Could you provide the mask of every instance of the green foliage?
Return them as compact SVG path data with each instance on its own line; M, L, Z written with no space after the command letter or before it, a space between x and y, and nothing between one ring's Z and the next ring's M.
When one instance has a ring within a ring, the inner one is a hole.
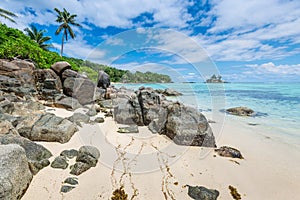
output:
M29 30L29 28L24 29L24 31L26 31L28 36L39 45L42 49L47 50L53 46L50 44L46 44L44 43L48 41L52 38L48 36L44 36L44 32L45 34L46 30L39 30L33 25L31 25Z
M13 13L4 9L0 8L0 16L14 23L16 23L13 19L12 17L18 17Z
M19 30L7 27L6 25L0 24L0 59L12 59L16 57L20 59L29 59L33 61L38 68L50 68L50 66L56 62L61 61L67 61L71 65L73 70L85 72L88 77L93 80L96 81L98 77L98 72L101 70L105 71L110 77L111 82L140 83L144 83L157 82L162 83L171 82L170 76L149 72L143 73L138 71L134 73L132 73L126 70L122 70L114 68L104 65L93 63L89 61L85 61L81 59L65 57L61 57L58 53L47 51L39 47L39 45Z
M16 57L20 59L28 59L32 60L36 64L38 68L49 68L54 63L60 61L65 61L69 62L74 70L79 70L80 65L72 59L65 57L60 57L57 53L49 51L44 50L40 48L38 44L23 33L19 30L7 27L6 25L0 24L0 58L5 59L12 59Z
M171 78L167 75L159 74L151 72L147 71L149 72L144 73L137 71L134 73L127 71L126 74L123 75L121 82L128 83L164 83L168 83L172 82Z
M63 31L61 49L61 57L63 54L63 50L64 38L65 38L67 42L68 38L68 35L70 35L73 40L75 37L75 35L70 25L81 27L81 25L75 22L75 18L78 16L76 14L72 14L72 16L64 7L62 12L57 8L53 8L55 9L53 10L57 12L57 17L56 22L61 23L55 33L57 35L59 35L61 31Z

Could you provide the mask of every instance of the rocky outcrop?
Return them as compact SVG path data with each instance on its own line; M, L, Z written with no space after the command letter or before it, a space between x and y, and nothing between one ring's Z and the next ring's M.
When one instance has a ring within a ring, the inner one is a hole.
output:
M65 95L75 98L79 101L80 104L85 105L93 102L97 99L105 96L105 91L98 88L96 86L91 80L82 78L77 78L69 77L71 78L66 78L66 79L63 84L63 90Z
M226 146L223 146L217 149L215 149L215 153L216 151L220 156L227 157L236 158L243 159L243 157L240 151L234 148Z
M229 114L240 116L252 116L254 115L254 111L252 109L245 107L233 107L235 108L230 108L226 110Z
M34 71L35 67L33 63L27 61L21 60L14 60L10 62L9 61L1 60L0 61L0 75L6 76L12 78L14 78L18 80L23 84L25 83L30 84L34 84L33 69Z
M44 147L29 140L29 139L16 135L10 135L12 134L6 135L1 135L0 133L0 144L4 145L11 144L17 144L21 146L25 151L26 155L30 169L33 175L37 174L39 170L49 165L50 163L48 159L52 156L51 152L49 151Z
M216 147L215 139L209 124L204 116L198 110L186 106L180 103L169 101L162 95L150 88L145 88L143 87L134 93L127 92L131 95L125 95L124 88L122 90L122 98L113 99L117 105L114 109L114 118L118 123L131 125L148 126L151 132L155 133L164 134L174 141L176 144L185 145L211 147Z
M17 200L21 198L27 189L32 179L32 175L28 166L27 161L26 155L24 149L18 145L14 144L8 145L0 145L0 199L5 200Z
M75 123L80 126L81 126L82 121L84 123L88 123L90 121L90 117L84 114L80 113L74 113L73 115L68 118L69 121L70 119L70 121Z
M62 61L58 62L57 62L52 65L51 68L59 77L62 77L62 74L65 70L70 69L71 69L71 65L68 62Z
M110 85L110 78L108 74L103 71L99 71L98 78L97 87L99 87L105 89L109 87Z
M166 96L180 96L183 94L181 93L169 88L165 88L167 89L162 90L164 89L156 89L155 91L158 93L162 94Z
M53 106L59 108L63 108L69 110L75 110L82 107L82 106L78 101L77 99L70 97L68 97L64 95L60 95L56 97L54 101Z
M29 139L33 141L38 141L57 142L64 143L68 142L73 135L78 129L77 128L73 123L66 119L64 119L53 114L47 113L46 114L40 115L34 115L26 117L23 121L18 124L17 129L20 135Z
M192 198L196 200L215 200L217 199L219 195L219 191L212 189L208 189L202 186L188 186L188 195Z
M166 125L166 129L165 134L170 138L177 144L184 145L198 146L211 147L216 147L215 139L211 129L204 115L195 109L190 107L187 107L180 103L174 103L168 107L168 115Z

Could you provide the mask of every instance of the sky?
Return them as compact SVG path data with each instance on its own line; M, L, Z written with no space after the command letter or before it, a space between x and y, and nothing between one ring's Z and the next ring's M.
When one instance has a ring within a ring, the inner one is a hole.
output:
M60 0L1 0L0 7L13 12L18 15L15 24L1 18L1 22L9 26L23 30L32 23L39 29L47 30L46 34L52 37L51 42L54 46L53 51L59 52L61 43L61 35L54 34L59 24L55 22L56 14L52 9L57 8L61 10L64 8L72 14L77 14L76 21L81 24L82 28L72 27L76 35L75 39L69 39L64 45L64 55L88 60L109 65L122 69L145 71L152 71L170 75L176 81L202 81L213 74L220 74L224 80L232 82L300 82L300 0L178 0Z

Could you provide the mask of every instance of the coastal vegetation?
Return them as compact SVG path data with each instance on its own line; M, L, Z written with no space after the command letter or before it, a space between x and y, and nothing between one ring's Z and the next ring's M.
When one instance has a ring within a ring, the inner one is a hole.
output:
M0 58L5 59L11 60L15 58L21 59L25 59L33 61L38 68L50 68L50 66L56 62L60 61L64 61L68 62L71 66L73 70L86 73L87 76L94 81L96 81L98 76L98 71L101 70L105 71L110 77L112 82L121 82L132 83L143 82L147 83L152 82L171 82L171 78L169 76L150 72L143 73L141 72L136 72L134 73L127 70L122 70L105 65L100 64L76 58L72 58L64 56L61 57L58 53L46 50L40 46L40 45L34 38L32 39L21 31L13 28L8 27L4 24L0 24ZM46 43L45 39L43 44L46 47L51 44ZM37 33L41 32L44 33L44 30L37 30L36 29ZM42 37L48 37L43 35L42 35ZM33 30L27 29L33 31Z
M63 54L64 38L67 42L68 38L68 34L73 40L75 38L75 34L70 25L81 27L81 25L77 23L75 19L77 16L76 14L72 14L72 15L64 8L63 7L63 11L61 11L57 8L53 9L57 12L57 17L56 22L61 23L55 33L57 35L59 35L63 30L61 46L61 50L60 55L62 56Z
M13 18L18 16L13 13L7 10L0 8L0 17L2 17L12 22L16 23Z
M224 83L226 82L222 80L222 76L220 75L216 76L214 73L210 78L206 80L206 83Z
M30 28L28 28L24 29L24 30L30 38L32 40L36 42L42 49L47 50L52 46L51 44L47 44L45 43L52 39L51 38L50 36L44 36L44 32L45 34L46 30L39 30L33 25L31 25Z

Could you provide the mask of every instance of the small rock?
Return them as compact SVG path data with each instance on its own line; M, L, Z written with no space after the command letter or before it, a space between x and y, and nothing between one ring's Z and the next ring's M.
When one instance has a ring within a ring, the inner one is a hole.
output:
M220 156L227 157L238 158L243 159L243 157L240 151L234 148L226 146L223 146L218 149L215 149L215 153L216 151Z
M104 118L102 117L98 117L93 121L96 123L103 123L104 122Z
M238 200L242 199L241 198L241 196L238 192L237 189L230 185L229 186L230 194L232 195L233 199Z
M219 195L219 191L212 189L208 189L202 186L198 186L192 187L194 186L188 186L188 195L192 198L198 200L216 200Z
M65 179L64 183L66 183L72 185L78 185L78 179L75 177L67 177L69 178Z
M251 116L255 113L254 112L252 109L245 107L236 107L234 108L230 108L226 110L229 114L240 116Z
M53 168L66 169L68 167L68 163L66 157L62 156L58 156L58 158L57 156L51 164L52 169Z
M90 108L88 112L86 114L89 116L93 116L97 115L96 109L93 107L91 108Z
M78 154L76 161L77 162L82 162L87 164L92 167L95 167L97 163L100 156L100 152L99 151L96 147L90 146L83 146L79 149Z
M61 192L64 193L65 193L69 192L75 188L74 186L63 185L61 188Z
M71 159L77 156L78 155L78 151L74 149L70 149L72 150L65 150L61 152L60 156L63 156L69 158L67 159Z
M78 175L77 176L81 174L91 168L91 165L90 165L86 163L81 162L77 162L69 168L71 168L70 174L74 175Z
M75 123L79 125L80 126L81 126L81 122L86 123L88 123L90 121L90 117L84 114L80 113L74 113L73 115L66 119L70 120L70 121Z
M133 126L123 127L119 127L118 131L116 132L123 133L139 133L138 126L134 125Z

